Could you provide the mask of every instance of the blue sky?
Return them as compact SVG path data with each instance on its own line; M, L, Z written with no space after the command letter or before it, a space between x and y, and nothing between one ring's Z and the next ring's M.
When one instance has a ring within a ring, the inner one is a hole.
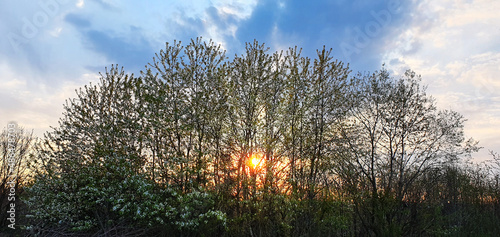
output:
M52 126L56 126L65 100L75 96L74 90L90 82L98 82L98 73L113 64L123 65L128 72L138 73L166 43L177 39L186 42L198 36L213 40L227 50L228 56L242 53L246 42L256 39L276 51L295 46L301 47L305 56L314 57L317 48L333 48L333 56L348 63L354 72L379 70L383 64L397 76L409 68L422 75L423 83L428 85L428 93L436 97L439 108L456 110L467 118L466 134L480 141L485 150L476 156L485 160L488 149L500 152L500 79L500 0L443 0L439 1L393 0L384 1L362 0L325 0L309 1L289 0L273 1L269 0L173 1L89 0L19 0L0 2L0 79L0 123L6 126L7 122L13 120L40 136Z

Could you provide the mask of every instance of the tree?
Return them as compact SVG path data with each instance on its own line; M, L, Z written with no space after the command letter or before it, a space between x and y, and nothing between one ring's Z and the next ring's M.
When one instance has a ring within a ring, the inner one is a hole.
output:
M100 235L123 235L134 236L172 232L186 233L211 230L216 233L224 228L225 216L213 208L214 202L212 196L206 192L199 195L195 193L186 194L167 183L157 183L147 168L150 160L147 143L147 131L155 130L144 117L145 109L155 109L151 107L142 107L139 96L145 89L142 79L127 75L116 67L112 67L101 79L98 85L85 87L77 92L77 98L66 103L64 116L60 122L60 126L47 134L39 159L45 164L46 171L39 173L34 184L28 188L30 195L26 202L30 206L33 221L30 227L31 233L37 235L64 235L96 233ZM196 212L184 213L190 208L196 208Z
M393 79L385 69L379 72L351 77L348 65L332 58L332 50L318 50L314 59L301 56L301 50L296 47L285 51L270 53L270 49L256 41L247 44L244 53L229 59L221 47L197 37L184 45L180 42L168 43L139 76L129 75L115 65L105 72L97 85L89 85L78 90L75 98L68 101L58 127L48 133L39 149L38 160L41 168L36 170L35 180L30 186L27 201L32 213L31 233L42 235L125 235L163 235L168 234L188 236L208 235L245 236L427 235L453 233L457 230L468 232L495 233L495 228L474 228L469 224L478 209L489 210L485 199L499 200L487 176L481 168L469 168L460 161L478 148L476 142L464 139L463 128L464 118L456 112L437 109L434 101L420 84L420 77L410 70L400 79Z
M361 220L366 231L375 235L402 234L408 229L403 229L408 220L404 210L405 202L410 201L409 194L414 187L414 183L418 178L434 168L441 167L441 164L458 160L466 154L465 141L463 133L463 117L454 111L438 111L432 98L426 95L425 89L420 86L420 77L411 71L407 71L401 79L396 80L391 78L385 69L372 75L358 76L354 80L352 105L348 114L349 121L343 127L343 146L349 149L350 157L342 161L349 169L340 168L338 174L351 186L352 195L357 196L361 194L361 199L355 199L359 208L358 215ZM362 195L365 191L369 195Z
M13 126L6 127L0 135L0 155L1 159L0 168L0 222L1 226L7 230L8 224L13 224L7 219L11 216L8 212L12 203L16 206L17 220L17 224L13 227L18 228L19 222L19 215L22 211L20 197L24 192L24 185L29 182L31 177L29 167L32 159L36 152L35 147L37 144L37 139L34 137L32 132L28 132L23 128L17 127L17 124L12 123Z

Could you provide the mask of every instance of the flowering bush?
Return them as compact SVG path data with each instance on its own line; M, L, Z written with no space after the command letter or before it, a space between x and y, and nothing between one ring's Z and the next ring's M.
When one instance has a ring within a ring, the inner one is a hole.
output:
M118 229L128 232L133 229L176 232L217 231L224 230L226 221L225 214L214 209L214 202L212 196L205 192L197 192L182 194L169 187L163 187L151 181L142 175L134 174L129 168L118 165L121 158L107 157L108 165L95 167L89 166L80 167L80 172L67 174L61 173L55 177L41 176L28 190L30 195L27 202L32 212L30 216L33 220L33 225L29 227L31 233L44 235L50 232L67 233L104 233Z

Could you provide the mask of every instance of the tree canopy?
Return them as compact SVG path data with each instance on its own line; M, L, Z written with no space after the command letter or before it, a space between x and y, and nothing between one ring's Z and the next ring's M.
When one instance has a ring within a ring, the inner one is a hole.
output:
M493 187L494 179L478 166L466 165L466 160L477 147L477 143L463 135L464 118L456 112L438 109L433 98L427 95L418 75L409 69L401 78L395 78L384 68L371 74L351 74L348 65L332 58L332 49L321 48L314 59L304 57L296 46L285 51L270 53L268 48L256 41L247 44L244 53L229 59L219 45L198 38L185 45L178 42L169 43L139 75L128 74L117 66L112 66L102 75L99 84L90 84L76 91L76 97L68 100L58 126L48 132L37 157L43 165L28 188L26 202L30 209L29 233L42 236L95 234L106 236L172 235L185 236L360 236L441 235L463 233L499 233L498 226L485 224L475 228L472 222L485 209L490 221L499 220L498 182Z

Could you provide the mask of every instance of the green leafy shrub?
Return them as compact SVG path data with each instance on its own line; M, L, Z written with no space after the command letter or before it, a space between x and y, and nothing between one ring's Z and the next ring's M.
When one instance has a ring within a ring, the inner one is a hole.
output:
M226 218L223 213L214 209L214 202L210 194L203 192L197 192L182 194L169 187L162 187L141 175L135 174L125 166L121 166L120 158L106 157L110 162L104 166L92 167L82 167L78 173L64 174L52 177L39 177L38 181L28 189L30 195L26 202L32 211L31 217L34 224L29 227L32 234L44 235L51 232L70 233L105 233L111 230L121 230L126 233L132 230L165 231L182 233L187 232L192 233L198 231L202 233L208 233L224 231Z

